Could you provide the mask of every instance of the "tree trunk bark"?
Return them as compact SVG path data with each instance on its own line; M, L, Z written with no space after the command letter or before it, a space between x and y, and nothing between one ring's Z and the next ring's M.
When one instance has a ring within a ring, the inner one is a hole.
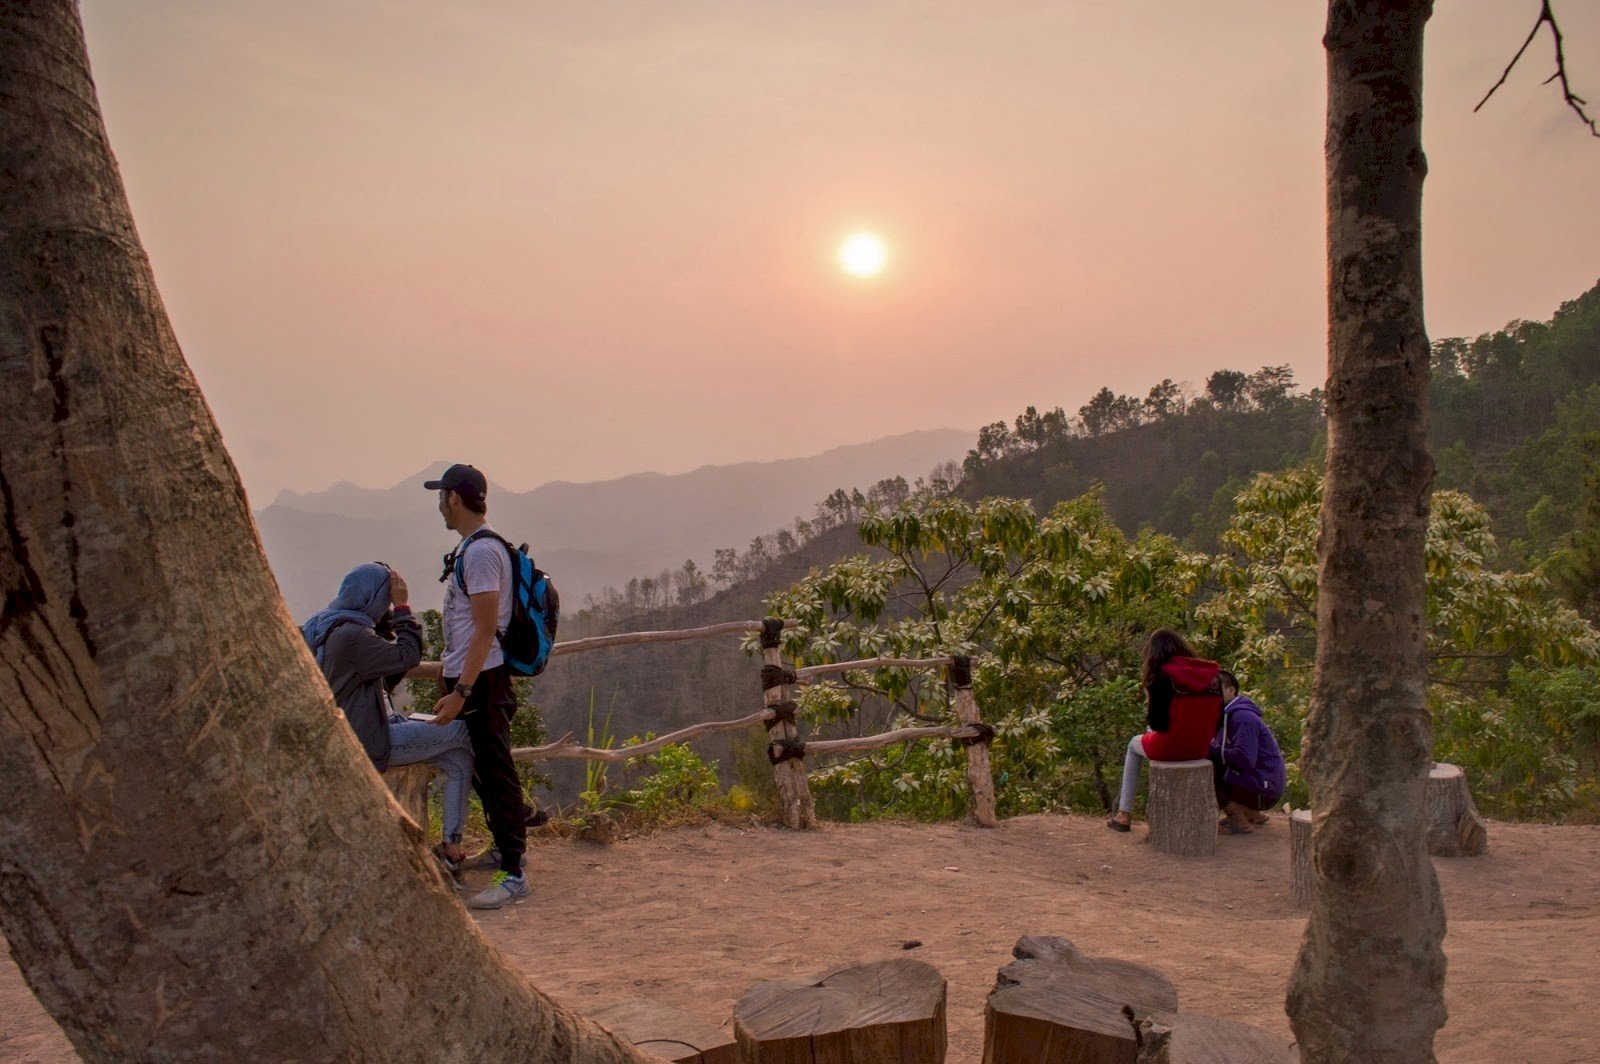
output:
M0 820L0 923L27 982L86 1060L482 1060L617 1062L649 1059L535 991L479 934L349 732L290 619L268 570L239 480L173 335L136 233L99 112L76 6L68 0L0 0L0 395L0 779L7 781L8 811Z
M1421 194L1426 165L1420 142L1423 32L1431 0L1331 0L1325 40L1328 74L1327 161L1329 300L1328 457L1319 542L1318 650L1303 764L1317 815L1312 833L1316 884L1307 931L1291 979L1287 1008L1306 1061L1432 1061L1434 1034L1444 1021L1444 913L1424 837L1423 790L1430 763L1431 731L1426 699L1424 543L1433 466L1427 442L1429 347L1424 327L1420 244Z

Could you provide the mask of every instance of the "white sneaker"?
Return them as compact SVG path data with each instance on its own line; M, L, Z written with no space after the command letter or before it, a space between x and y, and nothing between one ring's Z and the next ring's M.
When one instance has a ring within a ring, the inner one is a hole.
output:
M528 897L531 892L523 876L514 877L503 871L494 873L489 886L468 901L468 906L473 909L497 909L518 900Z

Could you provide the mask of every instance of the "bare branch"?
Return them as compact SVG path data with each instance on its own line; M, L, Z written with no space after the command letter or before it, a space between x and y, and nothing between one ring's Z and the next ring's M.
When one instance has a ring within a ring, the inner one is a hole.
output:
M1551 7L1551 0L1542 0L1540 14L1528 36L1506 67L1497 81L1474 108L1474 113L1481 109L1503 84L1544 25L1549 26L1555 49L1556 71L1541 84L1546 85L1559 80L1564 101L1572 108L1589 129L1592 136L1600 137L1600 122L1588 116L1584 109L1588 101L1572 92L1568 79L1563 48L1563 38Z

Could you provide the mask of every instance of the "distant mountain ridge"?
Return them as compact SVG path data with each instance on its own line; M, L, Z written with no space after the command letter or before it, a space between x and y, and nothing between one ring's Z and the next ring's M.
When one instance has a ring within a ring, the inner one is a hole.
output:
M497 487L489 467L491 524L516 542L529 541L538 564L550 571L573 607L605 585L680 565L689 557L706 566L717 546L744 546L751 540L810 512L834 488L870 487L876 481L901 474L911 480L962 454L975 435L969 430L940 429L910 432L800 458L706 466L683 474L638 473L594 483L551 482L522 493ZM434 495L419 486L446 466L440 461L388 489L364 488L344 481L315 493L283 492L256 516L267 554L292 614L299 620L328 603L345 571L362 561L383 560L406 575L418 606L438 605L440 560L456 538L441 525Z

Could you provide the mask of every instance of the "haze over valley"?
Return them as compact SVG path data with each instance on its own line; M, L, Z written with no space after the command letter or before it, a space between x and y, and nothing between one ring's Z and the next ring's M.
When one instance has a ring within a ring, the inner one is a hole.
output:
M818 502L835 489L867 488L880 479L903 476L910 481L942 463L958 459L973 442L972 430L939 429L906 433L793 459L708 466L678 475L643 473L592 483L552 482L522 493L499 488L495 478L526 479L528 471L498 468L490 456L475 461L491 479L490 523L514 542L528 542L538 564L554 576L569 612L607 585L620 585L632 577L680 567L687 558L708 570L716 547L745 547L751 539L810 515ZM324 492L283 492L256 516L268 556L292 614L299 620L327 604L345 573L355 564L381 559L406 575L419 608L438 607L440 559L456 540L439 519L436 494L419 486L450 463L442 459L386 490L340 482Z

